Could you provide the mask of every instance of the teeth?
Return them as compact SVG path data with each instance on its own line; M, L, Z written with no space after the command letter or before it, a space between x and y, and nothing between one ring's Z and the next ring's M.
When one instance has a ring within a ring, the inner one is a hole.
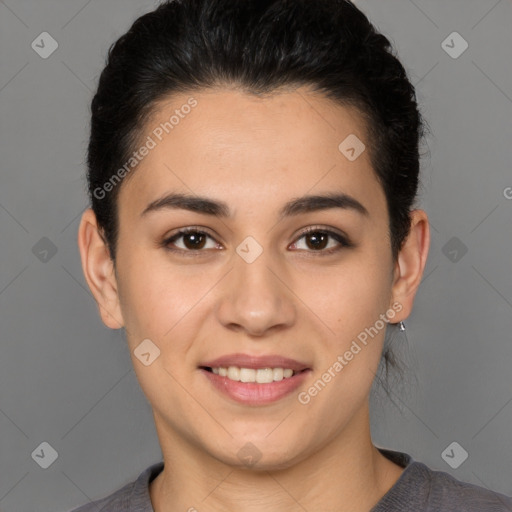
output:
M273 370L273 380L275 381L279 381L283 379L284 377L284 370L281 368L276 368L274 369Z
M230 366L227 371L227 377L232 380L239 381L240 381L240 368L232 366Z
M262 383L269 383L291 377L294 373L293 369L275 368L263 368L259 369L243 368L231 366L227 368L223 367L212 368L213 373L231 380L249 383L253 382Z
M241 368L239 372L239 380L242 382L255 382L256 380L256 369Z
M258 369L256 372L256 382L261 383L269 383L274 381L274 370L271 368L265 368L263 369Z

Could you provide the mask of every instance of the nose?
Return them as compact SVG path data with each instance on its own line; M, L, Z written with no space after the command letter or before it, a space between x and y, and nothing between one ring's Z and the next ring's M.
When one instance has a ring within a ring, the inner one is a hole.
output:
M266 250L256 260L249 263L237 254L234 258L234 267L223 281L223 289L215 308L217 319L226 328L237 331L245 331L247 335L261 337L271 330L279 330L291 327L296 320L297 313L291 283L287 273L280 268L276 262L272 261Z

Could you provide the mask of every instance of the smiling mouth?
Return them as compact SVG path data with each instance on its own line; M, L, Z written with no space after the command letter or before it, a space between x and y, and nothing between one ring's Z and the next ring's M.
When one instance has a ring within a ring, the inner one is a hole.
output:
M308 369L297 371L287 368L278 367L272 368L268 367L255 369L235 366L223 367L213 367L201 366L200 368L209 372L236 382L249 383L254 383L267 384L288 379L296 375L307 371Z

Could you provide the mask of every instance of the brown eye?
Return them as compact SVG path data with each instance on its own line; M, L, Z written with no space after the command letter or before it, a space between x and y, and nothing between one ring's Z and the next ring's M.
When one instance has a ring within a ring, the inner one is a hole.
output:
M196 251L204 252L203 249L208 248L216 248L217 244L213 242L213 246L206 247L208 239L214 240L208 233L197 229L191 228L189 229L183 229L164 241L162 245L169 251L185 253ZM182 239L181 246L176 243L176 242Z
M193 233L189 233L182 235L185 247L191 250L201 249L204 247L206 238L204 234L196 232L191 232Z
M328 243L330 236L322 232L314 232L308 234L305 236L306 240L309 240L309 243L307 242L308 247L312 249L319 250L325 249Z
M162 246L167 250L173 252L191 256L206 253L206 249L218 249L218 245L211 235L197 228L188 228L180 231L163 241ZM295 249L299 248L299 240L305 239L305 252L329 255L344 248L353 247L352 243L345 236L330 230L312 227L302 233L302 234L293 245ZM207 248L208 239L212 240L212 245ZM182 239L181 246L177 243ZM334 240L334 245L329 243Z
M323 254L330 254L344 248L352 247L352 245L344 235L329 230L313 227L305 231L297 240L306 239L305 246L306 252L317 252ZM334 245L329 245L330 239L335 241ZM297 249L299 244L298 241L293 244Z

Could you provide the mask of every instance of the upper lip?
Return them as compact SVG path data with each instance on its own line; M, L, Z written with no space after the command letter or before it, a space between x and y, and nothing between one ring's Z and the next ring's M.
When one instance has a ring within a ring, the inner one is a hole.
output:
M297 372L310 368L308 365L299 361L282 356L276 355L255 356L241 353L232 354L223 356L216 359L204 362L199 366L213 368L234 366L242 368L260 369L263 368L280 368L291 369Z

